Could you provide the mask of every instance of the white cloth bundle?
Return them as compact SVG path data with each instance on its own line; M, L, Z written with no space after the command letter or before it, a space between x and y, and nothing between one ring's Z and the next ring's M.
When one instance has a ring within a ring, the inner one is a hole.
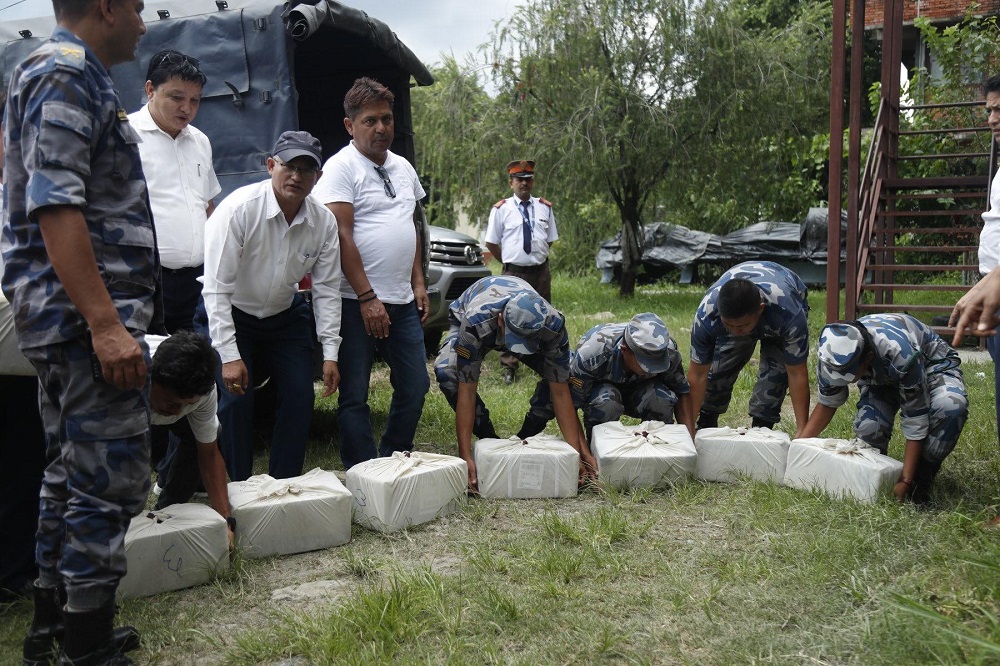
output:
M686 426L655 421L645 421L636 426L629 426L617 421L594 426L592 436L592 450L598 462L598 474L600 479L616 486L639 487L660 487L678 482L690 476L695 470L697 454Z
M228 487L230 500L237 523L237 544L245 556L252 558L303 552L341 545L350 542L352 495L333 473L316 468L301 476L285 479L275 479L267 475L258 475L241 482L231 482Z
M700 429L695 435L695 444L698 454L696 475L701 479L713 481L734 481L738 475L746 475L756 480L781 484L784 478L790 439L786 433L765 428L738 428L720 427Z
M161 511L149 512L133 518L124 538L124 547L127 559L127 573L119 584L118 595L124 598L141 597L208 583L218 573L229 568L227 523L213 508L202 504L172 504Z
M902 463L881 453L859 440L848 440L824 438L794 439L790 442L784 480L785 485L802 489L819 489L837 497L851 496L861 501L869 502L875 500L880 493L891 488L898 479L902 469Z
M354 497L353 521L374 530L387 532L404 529L455 512L465 497L468 480L468 469L465 461L458 457L420 452L395 452L392 456L373 459L353 466L347 473L346 485Z
M476 466L480 494L487 498L546 498L569 497L577 495L580 457L578 452L566 442L556 437L542 434L523 440L513 436L508 439L480 439L473 445L473 456Z

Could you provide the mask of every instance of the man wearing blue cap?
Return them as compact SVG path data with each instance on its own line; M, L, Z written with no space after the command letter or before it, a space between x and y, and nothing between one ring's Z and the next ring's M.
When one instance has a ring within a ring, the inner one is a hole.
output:
M253 464L253 388L263 382L261 367L266 364L278 395L268 474L278 479L301 475L314 401L312 317L323 352L324 397L332 394L339 386L340 300L341 269L337 223L332 213L309 195L321 174L321 143L306 131L288 131L280 135L266 163L270 179L237 189L220 203L206 223L204 299L195 316L196 329L206 330L223 364L217 378L219 393L220 444L231 481L243 481L251 475ZM312 275L311 305L298 290L298 283L308 272Z
M594 425L619 420L622 415L671 423L676 419L694 434L694 421L690 406L689 386L677 346L663 321L655 314L647 312L635 315L629 322L622 324L611 323L595 326L581 337L577 349L571 354L569 383L574 405L583 409L583 424L589 442ZM547 383L539 382L518 436L524 438L541 432L553 415Z
M968 402L958 354L928 326L906 314L875 314L851 322L830 324L823 329L819 344L818 382L819 390L818 402L800 436L817 437L830 422L837 409L848 400L848 384L857 383L860 393L854 429L856 437L886 454L896 412L900 412L900 424L905 440L903 470L893 492L899 501L909 498L915 503L927 503L930 488L944 460L955 447L968 415Z
M435 374L441 390L456 413L456 433L460 457L467 461L469 487L477 491L477 474L471 447L472 434L482 438L496 438L497 434L490 419L489 412L478 393L478 383L483 359L490 350L513 352L548 383L556 418L564 440L579 451L581 458L581 477L593 477L596 471L596 463L581 429L568 384L570 351L564 316L543 299L522 279L510 276L492 276L477 281L451 304L449 310L450 328L435 364Z

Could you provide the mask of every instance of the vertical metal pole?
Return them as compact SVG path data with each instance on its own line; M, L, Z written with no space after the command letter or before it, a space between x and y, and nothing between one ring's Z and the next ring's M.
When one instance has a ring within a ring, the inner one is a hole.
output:
M848 168L848 227L854 232L849 234L847 253L848 257L845 296L845 318L850 319L856 318L860 287L865 267L858 265L858 249L857 244L860 225L859 215L861 154L861 111L866 99L863 88L862 76L865 0L854 0L851 10L851 37L852 41L850 86Z
M841 237L843 142L844 67L846 54L846 0L833 0L833 11L830 98L830 163L828 194L828 228L826 322L839 320L839 286L841 277L839 272ZM849 273L844 276L845 283L850 281ZM853 233L849 223L848 236Z

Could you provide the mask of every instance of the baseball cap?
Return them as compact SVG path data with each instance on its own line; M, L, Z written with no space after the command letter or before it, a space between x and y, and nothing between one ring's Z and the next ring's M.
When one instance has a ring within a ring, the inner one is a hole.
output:
M667 354L669 346L669 332L664 322L655 314L647 312L635 315L627 324L624 335L625 344L633 353L640 368L645 372L651 374L658 374L666 371L669 366L669 359Z
M532 354L536 352L539 346L538 335L543 328L552 311L548 303L535 292L524 291L511 298L505 306L503 314L505 331L504 345L510 352L522 354Z
M821 333L818 352L819 360L819 371L826 376L830 384L837 386L844 386L857 380L859 367L864 354L865 342L860 330L855 326L844 323L834 323L826 326Z
M279 136L272 151L272 156L277 158L286 163L300 156L306 156L312 158L316 163L318 167L322 167L322 153L320 141L307 132L303 131L286 131Z
M508 163L506 168L509 178L528 179L534 177L534 170L535 162L530 160L515 160Z

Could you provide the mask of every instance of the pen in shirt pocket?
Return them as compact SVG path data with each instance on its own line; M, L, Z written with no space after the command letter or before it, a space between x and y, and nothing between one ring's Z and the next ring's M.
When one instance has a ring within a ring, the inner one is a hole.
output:
M199 162L199 164L197 164L198 177L202 176L201 175L201 170L202 166Z

